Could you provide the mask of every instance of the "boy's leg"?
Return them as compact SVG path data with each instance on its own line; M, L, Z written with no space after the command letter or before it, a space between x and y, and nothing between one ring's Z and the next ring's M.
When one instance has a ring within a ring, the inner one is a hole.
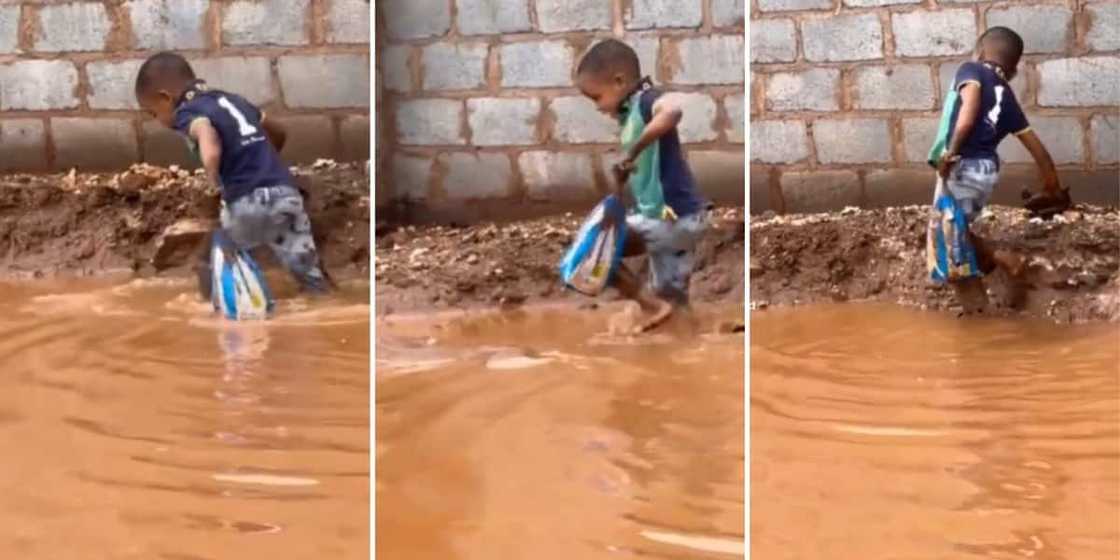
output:
M302 197L294 187L269 187L269 208L271 237L268 243L277 258L297 280L305 291L321 294L326 293L331 289L329 280L322 270L312 233L309 219L304 208Z
M624 297L635 300L646 314L645 318L638 327L639 332L648 331L660 325L672 315L673 307L669 302L654 295L647 290L643 289L637 276L624 265L620 265L616 273L616 286Z
M689 286L696 245L706 226L704 214L701 212L672 221L649 221L639 224L649 256L650 270L649 288L659 302L668 306L658 306L659 314L651 318L651 328L665 321L669 316L674 306L688 306Z

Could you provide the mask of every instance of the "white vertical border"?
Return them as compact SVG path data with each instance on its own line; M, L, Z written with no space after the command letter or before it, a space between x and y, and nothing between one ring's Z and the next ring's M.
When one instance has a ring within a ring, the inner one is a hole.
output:
M371 560L376 557L376 418L375 410L376 382L375 370L376 342L376 273L374 263L376 240L376 204L377 144L378 132L377 82L376 0L369 0L369 25L370 33L369 44L370 86L369 90L370 148L368 167L370 216L369 233L369 287L370 309L369 371L369 444L368 449L369 471L369 552Z
M750 209L751 182L750 177L750 125L752 102L752 93L750 62L750 28L753 2L746 0L744 4L744 110L743 114L744 124L744 228L748 231L744 231L744 355L743 369L744 381L743 398L744 422L744 559L749 560L751 555L751 485L750 442L751 438L750 361L750 223L751 216Z

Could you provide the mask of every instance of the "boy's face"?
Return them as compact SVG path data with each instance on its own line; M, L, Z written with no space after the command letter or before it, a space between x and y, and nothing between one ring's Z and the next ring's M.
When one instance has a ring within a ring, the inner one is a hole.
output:
M592 73L584 73L577 76L577 86L583 95L593 101L599 111L612 116L617 114L621 105L634 86L623 73L612 76L606 75L596 75Z
M174 124L174 99L168 90L159 90L154 92L138 95L137 100L142 110L168 128L172 128Z
M1017 74L1017 66L1008 66L1005 62L1000 60L1000 58L996 53L995 49L988 45L984 41L980 41L977 47L976 54L977 60L981 62L992 62L1000 64L1006 74L1006 79L1010 82Z

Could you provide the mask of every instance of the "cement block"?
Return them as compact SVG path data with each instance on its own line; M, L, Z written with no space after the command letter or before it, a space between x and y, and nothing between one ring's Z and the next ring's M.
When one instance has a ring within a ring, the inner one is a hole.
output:
M5 119L0 122L0 172L21 171L43 171L47 169L45 127L43 121L38 119Z
M660 46L660 38L656 36L634 36L629 36L625 39L626 43L632 47L639 57L640 69L642 75L647 75L651 77L656 81L660 81L664 78L659 75L658 65Z
M600 0L536 0L536 8L538 27L541 32L548 33L591 30L606 30L611 28L612 23L611 4Z
M718 27L728 27L741 26L745 25L745 0L712 0L711 7L711 17L713 26Z
M287 140L281 155L285 163L292 164L305 164L312 163L321 158L337 158L336 143L337 136L332 118L320 115L300 115L298 116L272 117L288 131Z
M773 171L769 166L751 165L750 176L750 182L748 187L749 211L752 216L761 214L767 211L779 212L783 211L780 193L772 192L770 182Z
M328 3L327 24L327 40L332 43L368 44L370 39L370 4L368 0L332 0Z
M394 189L393 198L400 200L422 201L428 199L433 175L433 160L426 157L413 157L405 155L395 154L392 161L392 184Z
M813 62L834 61L852 61L878 59L883 57L883 31L878 16L873 13L838 16L834 15L806 18L801 22L801 32L805 58Z
M379 49L375 58L380 70L379 77L384 81L380 82L388 89L397 92L410 92L413 87L411 70L409 66L409 59L412 48L405 46L390 46L383 49Z
M222 44L238 46L275 45L287 46L309 44L307 19L310 14L309 5L311 0L235 0L227 3L223 11L222 32Z
M932 202L937 173L931 168L927 170L902 169L876 170L868 173L865 180L864 195L864 207L872 208L895 207L911 205L926 205Z
M806 123L799 121L759 120L751 120L751 140L749 147L752 162L767 163L793 163L803 161L809 157L809 148Z
M1086 41L1090 48L1096 52L1120 50L1120 3L1113 1L1090 4L1085 7L1089 17L1090 26L1086 36Z
M20 6L17 5L13 6L0 6L0 54L15 53L18 47L20 15L21 11Z
M764 63L791 62L797 59L797 36L794 21L790 19L760 19L752 21L749 27L750 33L751 57L752 63Z
M1041 78L1037 104L1049 107L1105 106L1114 107L1120 104L1120 56L1098 56L1096 57L1070 58L1046 61L1038 64L1037 68Z
M1072 46L1074 37L1073 12L1065 6L1017 6L993 7L986 12L986 23L988 27L1003 26L1013 29L1024 38L1024 52L1028 54L1065 52Z
M916 117L918 118L904 118L902 122L904 148L907 162L922 163L927 163L929 152L934 143L940 119L934 118Z
M838 111L840 107L838 90L841 76L840 70L832 68L813 68L802 71L781 72L769 75L766 81L765 102L767 109L774 111Z
M924 0L842 0L845 7L878 7L911 4L920 4Z
M111 61L103 61L91 62L86 65L86 70L91 90L87 98L87 102L91 108L116 110L127 109L135 110L139 109L136 99L134 85L138 70L143 61L138 59L115 62Z
M459 33L463 35L484 35L523 32L527 32L532 30L527 0L456 0L458 10L457 23Z
M780 182L786 213L816 213L837 210L849 206L858 206L861 201L861 191L860 180L856 172L844 170L840 171L821 171L787 172L781 174Z
M402 102L397 109L396 118L396 127L400 143L408 145L461 145L466 144L462 128L464 112L464 105L461 101L438 99L422 99Z
M346 161L365 161L371 159L370 124L370 117L366 115L351 115L343 118L340 123L339 130L342 151L341 156Z
M479 146L503 146L537 144L540 140L537 124L541 113L541 101L536 98L473 98L467 100L468 121L471 131L472 144Z
M521 154L518 160L519 166L527 188L528 197L535 200L589 200L595 198L597 194L593 172L592 160L590 154L547 151L529 151Z
M99 51L104 50L112 25L109 15L104 4L89 2L41 6L39 12L39 29L34 44L34 50L41 52L58 52Z
M219 58L192 59L191 64L197 77L206 80L210 86L239 94L254 104L265 105L277 99L277 91L273 84L270 59L263 57L223 57Z
M1030 114L1028 118L1033 129L1046 147L1055 163L1060 165L1066 163L1083 163L1086 158L1084 147L1084 130L1079 119L1075 117L1044 117ZM1032 162L1034 161L1017 137L1009 136L1000 144L998 152L1002 160L1013 163Z
M745 172L745 153L741 150L690 150L687 157L698 187L703 197L716 203L739 205L744 204L744 194L746 181Z
M892 66L869 66L856 69L854 75L856 93L854 104L857 109L875 110L906 109L918 110L935 108L936 96L930 67L923 65L896 65Z
M451 24L451 8L452 0L413 0L399 1L374 3L381 11L385 21L385 29L390 38L397 40L417 39L442 36L450 30Z
M591 101L581 95L554 98L550 104L554 125L553 136L557 141L574 144L601 143L617 143L620 126L616 120L600 112Z
M168 50L201 49L206 47L205 16L210 4L209 0L129 0L125 5L128 12L131 25L134 47L141 50Z
M178 133L149 118L142 124L141 135L143 161L150 164L163 166L178 165L187 169L194 169L200 167L200 163L190 151L184 137Z
M677 127L679 136L682 143L692 143L716 140L719 136L715 123L718 114L717 103L710 95L699 93L675 93L681 105L682 113L682 118Z
M902 57L916 57L957 55L972 52L978 36L975 17L971 9L949 9L938 11L920 11L892 14L891 18L896 54Z
M137 135L131 119L90 118L80 117L60 117L51 119L51 127L55 150L55 166L62 169L77 168L82 171L100 171L121 169L139 160Z
M6 65L0 65L0 110L45 110L75 108L80 104L76 93L79 81L77 69L72 62L61 60L25 60Z
M724 100L725 110L728 116L730 126L726 132L728 141L740 144L744 143L744 135L746 117L745 108L745 95L741 93L734 95L729 95Z
M505 198L510 195L513 176L512 165L508 156L501 153L457 153L448 154L442 158L447 170L443 183L443 189L448 199L459 201L466 200Z
M813 125L813 134L817 150L818 161L825 164L843 164L882 163L891 161L892 157L890 133L886 119L870 118L844 118L842 119L823 119L815 121Z
M568 43L561 41L537 41L505 44L500 47L500 63L502 74L502 86L507 87L564 87L572 85L572 79L574 51Z
M489 49L486 43L435 43L424 48L421 57L422 62L423 90L444 90L475 89L485 85L487 60Z
M627 29L680 28L698 28L702 22L702 12L701 3L694 0L631 0L624 4L623 18Z
M323 108L368 107L370 94L369 60L366 56L354 54L338 54L334 55L294 55L282 56L279 60L278 72L286 104L294 108Z
M811 10L822 9L833 9L835 0L758 0L758 6L760 10L764 12L787 11Z
M721 84L742 84L744 80L744 52L743 37L739 35L711 35L713 36L680 39L675 45L680 63L671 69L669 79L672 83L686 85Z
M1091 141L1095 161L1099 164L1112 164L1120 162L1120 117L1113 115L1095 115L1091 121Z

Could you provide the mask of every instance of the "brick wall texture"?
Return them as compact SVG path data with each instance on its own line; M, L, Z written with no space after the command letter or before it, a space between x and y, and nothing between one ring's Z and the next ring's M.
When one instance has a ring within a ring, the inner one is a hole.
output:
M598 39L616 37L629 43L639 54L643 71L659 85L685 94L685 116L679 128L695 173L709 198L742 203L744 196L744 1L736 0L403 0L377 2L378 40L376 63L384 100L379 105L379 160L385 156L377 179L378 201L411 201L411 206L431 209L477 207L534 202L579 204L601 197L608 187L606 170L617 158L618 124L595 109L572 84L579 57Z
M977 37L988 27L1002 25L1016 30L1026 41L1026 54L1012 86L1030 121L1059 166L1063 180L1081 200L1115 204L1120 196L1118 141L1120 133L1120 3L1116 0L1028 0L1004 1L943 0L752 0L750 29L751 87L751 174L750 197L752 212L772 210L796 212L826 210L849 205L878 206L929 202L932 196L934 174L924 162L936 130L943 100L959 64L971 58ZM1009 138L1000 146L1005 171L995 201L1015 203L1021 186L1038 185L1033 161L1015 138Z
M262 106L271 117L289 124L289 141L283 155L293 164L325 157L354 161L369 158L369 3L365 0L0 0L0 170L114 169L136 162L193 165L181 139L138 111L133 94L134 74L145 57L159 50L173 50L187 56L198 75L215 86L235 92Z

